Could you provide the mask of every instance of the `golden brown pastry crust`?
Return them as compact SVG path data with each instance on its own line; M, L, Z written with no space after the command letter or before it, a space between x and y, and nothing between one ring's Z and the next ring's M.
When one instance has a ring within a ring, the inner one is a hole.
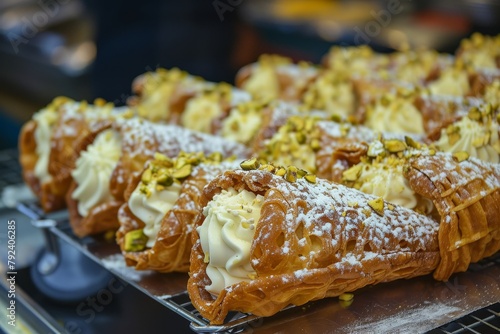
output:
M50 212L65 208L65 203L64 199L67 189L67 182L63 175L54 174L49 182L41 183L35 173L35 167L38 160L38 155L36 152L36 147L35 132L38 124L33 120L31 120L22 126L19 138L19 148L20 154L19 158L22 169L22 175L24 180L39 200L42 208L45 212Z
M500 250L500 176L500 165L485 162L472 158L459 162L449 154L440 153L433 156L423 156L410 159L406 175L412 189L419 194L432 200L441 217L439 232L440 263L434 274L434 278L438 280L447 280L453 273L464 271L468 268L469 264L494 254Z
M309 184L302 178L293 184L268 172L260 171L230 171L218 177L205 188L201 203L203 207L224 188L245 189L265 196L251 249L251 262L257 277L248 282L241 282L225 288L216 298L206 291L205 287L212 283L206 273L205 258L197 232L193 232L193 245L188 291L194 306L213 324L221 324L229 311L234 310L264 316L272 315L289 304L300 305L312 300L339 295L344 292L355 290L369 284L422 275L432 272L439 260L437 237L438 223L427 217L394 205L391 211L386 202L383 216L371 211L367 217L367 202L375 198L355 190L321 180L316 184ZM195 226L200 226L205 218L200 215ZM402 229L403 233L393 233ZM350 201L357 201L356 206Z
M200 199L203 188L214 177L214 173L223 172L223 167L219 165L205 165L195 167L191 175L183 181L178 198L171 210L166 213L162 220L160 229L153 247L137 252L125 251L125 235L131 231L144 228L145 224L131 212L128 202L130 196L139 183L143 172L137 173L131 178L125 194L125 202L121 207L118 213L118 219L120 223L120 227L116 235L116 239L129 266L134 266L138 270L144 270L149 269L161 272L187 272L189 268L189 259L192 246L191 234L194 222L197 220L197 216L201 214Z
M224 158L235 156L241 158L249 157L250 151L242 145L205 134L195 132L172 125L156 124L139 119L117 120L110 125L103 126L81 140L80 151L84 149L98 134L107 129L113 129L119 132L122 140L122 152L119 160L111 176L109 185L113 200L96 206L90 210L88 216L82 219L77 210L77 202L71 197L76 185L72 185L66 197L70 214L71 225L75 227L75 234L81 237L86 235L99 233L110 230L119 229L119 224L117 214L119 208L125 201L124 195L129 183L129 179L133 173L142 170L146 162L154 157L156 151L169 157L176 157L181 151L188 152L202 152L206 154L220 152ZM100 221L103 217L107 220L100 225Z

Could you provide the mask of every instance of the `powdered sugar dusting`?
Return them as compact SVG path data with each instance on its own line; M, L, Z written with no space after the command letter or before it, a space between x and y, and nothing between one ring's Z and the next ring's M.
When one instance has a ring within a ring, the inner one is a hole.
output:
M100 259L105 268L132 281L139 282L143 277L151 274L151 271L138 271L133 268L126 265L124 257L120 254L114 254L107 257Z
M155 152L160 152L171 157L176 156L180 151L189 152L201 152L208 154L215 152L219 152L227 157L233 155L242 158L249 156L249 150L243 145L218 137L189 130L178 126L152 123L144 120L135 119L121 120L114 123L114 127L121 131L123 135L123 142L122 143L124 151L131 156L142 155L153 156Z
M317 236L333 247L329 252L337 253L340 257L334 266L341 271L345 265L351 267L359 265L360 261L371 260L378 256L386 256L399 251L437 251L437 232L440 224L433 219L406 208L389 206L386 202L383 216L378 215L367 203L376 197L362 193L356 190L324 180L318 179L316 184L310 184L304 179L299 179L293 183L286 181L281 177L273 175L273 185L268 192L268 196L273 196L276 191L280 192L289 202L283 227L285 234L294 235L300 223L308 230L309 235ZM311 252L303 255L308 259L305 264L308 269L315 268L320 252ZM250 171L251 178L257 181L265 176L264 171ZM287 253L288 244L283 244L282 252ZM353 247L345 247L348 242L354 242ZM305 207L302 203L316 203ZM301 276L302 272L295 272L295 276ZM264 234L255 238L267 238ZM235 171L240 174L245 171ZM360 271L364 270L360 264ZM365 249L369 244L369 250Z
M461 310L460 308L440 303L427 304L421 305L405 313L400 312L396 315L379 320L373 321L370 319L366 319L353 323L346 331L354 333L408 333L425 332L436 327L436 325L427 319L444 319L448 316L451 320L455 314Z

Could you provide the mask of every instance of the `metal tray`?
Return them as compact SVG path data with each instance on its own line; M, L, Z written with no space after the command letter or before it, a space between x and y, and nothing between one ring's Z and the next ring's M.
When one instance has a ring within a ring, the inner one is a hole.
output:
M106 240L103 236L78 239L72 232L64 212L52 218L44 215L36 203L18 205L19 210L35 221L51 219L55 224L42 224L52 235L64 240L126 282L190 322L190 328L197 333L230 332L273 333L285 331L327 333L334 331L338 333L404 333L408 332L461 333L476 328L475 333L482 333L476 329L484 325L488 332L500 330L500 253L471 266L467 272L453 275L448 282L438 282L427 276L375 285L358 290L351 305L345 305L336 298L329 298L297 307L290 307L271 317L263 318L241 313L231 313L223 325L213 326L198 313L191 303L186 290L187 274L178 273L162 274L150 271L137 271L127 266L114 239ZM482 311L481 316L471 313Z

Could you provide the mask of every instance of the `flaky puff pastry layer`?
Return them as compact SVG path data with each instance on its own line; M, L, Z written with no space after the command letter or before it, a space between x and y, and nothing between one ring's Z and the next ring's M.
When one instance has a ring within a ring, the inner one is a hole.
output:
M153 246L141 251L126 251L125 235L132 231L145 228L145 224L142 220L133 214L128 204L131 195L141 181L142 176L147 167L143 171L132 176L129 184L125 193L125 202L121 207L118 213L118 218L120 225L116 235L116 239L125 258L127 265L134 266L138 270L145 270L149 269L161 272L187 272L189 268L189 259L192 246L191 234L194 222L197 220L197 216L201 214L200 199L204 186L216 176L230 167L236 167L236 163L204 164L195 166L190 176L183 180L178 198L171 209L166 213L161 222L161 226Z
M261 316L270 316L290 304L300 305L312 300L335 296L371 284L422 275L432 272L439 260L439 251L437 238L438 222L416 212L384 202L383 209L378 213L369 205L377 198L346 187L320 179L313 185L302 178L292 183L269 172L259 170L245 171L229 171L218 177L205 188L201 201L202 207L224 189L247 190L264 196L260 217L250 251L250 261L256 274L254 279L234 284L223 289L218 296L213 296L204 288L212 283L206 272L207 266L198 233L193 231L193 244L188 291L193 304L203 316L215 324L221 324L230 310L252 313ZM200 216L194 225L199 226L203 223L204 217Z
M103 127L89 135L87 140L83 139L87 145L101 132L107 129L113 129L119 133L121 140L121 155L112 173L109 183L110 190L113 200L99 204L92 208L86 217L82 217L78 212L78 202L71 197L73 191L77 186L74 181L66 197L70 218L71 225L76 235L82 237L86 235L99 233L120 228L117 216L118 210L125 200L124 194L129 182L129 177L135 172L142 170L146 162L154 157L157 152L169 157L175 157L181 152L201 152L207 155L213 153L220 152L223 158L234 156L238 158L247 158L250 154L249 150L242 145L213 136L188 130L174 125L157 124L139 119L118 120L107 127Z
M495 253L500 250L500 164L486 163L474 158L470 158L460 162L450 154L439 153L433 156L423 156L410 158L406 176L412 189L417 193L432 200L441 217L439 232L439 240L440 262L434 273L434 278L440 280L447 280L453 273L465 271L471 263L476 262Z

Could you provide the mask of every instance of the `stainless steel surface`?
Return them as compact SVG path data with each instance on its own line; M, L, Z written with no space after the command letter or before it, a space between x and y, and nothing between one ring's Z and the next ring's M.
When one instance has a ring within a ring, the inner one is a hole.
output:
M44 235L45 241L45 252L36 265L38 270L40 274L44 275L48 275L52 273L56 269L60 262L60 249L59 244L55 236L51 233L48 228L56 226L57 222L51 219L46 219L44 220L34 220L33 225L41 229Z
M342 305L337 298L329 298L298 307L291 307L269 318L262 318L233 312L222 326L212 326L202 318L193 306L185 289L188 276L180 273L168 274L161 274L149 271L139 272L127 267L114 240L106 240L102 237L88 237L81 239L74 236L68 223L66 210L44 215L35 201L17 206L24 217L24 224L18 224L18 228L35 230L38 234L37 242L42 243L43 239L41 232L33 227L39 225L45 226L52 236L69 243L89 258L106 268L125 282L138 289L145 299L156 305L165 307L165 323L180 322L172 317L176 315L188 320L185 326L196 332L217 332L221 331L263 333L293 332L314 333L345 333L349 332L380 333L384 332L397 333L415 332L444 333L494 333L500 325L500 253L493 257L472 265L467 272L454 275L449 282L436 282L429 276L386 283L356 291L353 303L349 306ZM39 322L53 322L52 317L34 302L29 315ZM0 179L7 184L19 182L19 178L2 179L2 175L11 175L0 168ZM12 210L3 209L4 217L16 217ZM12 169L15 162L5 160L5 165ZM19 234L24 238L32 232ZM29 239L30 246L36 243ZM94 328L98 328L98 324L93 322ZM131 318L127 322L138 321ZM33 224L29 224L29 219L33 220Z
M262 318L233 312L222 326L212 326L198 314L190 302L185 288L188 276L180 273L161 274L150 271L138 271L126 266L118 247L113 240L108 241L100 237L87 237L81 240L74 236L66 219L61 219L57 225L49 228L50 232L76 247L87 256L103 266L111 272L180 316L191 322L190 328L196 332L210 332L251 330L255 333L274 333L284 330L299 330L303 332L328 333L333 330L337 333L362 332L427 332L484 307L494 304L500 300L500 254L471 266L467 272L454 275L448 282L438 282L429 276L397 281L364 288L355 292L354 302L348 306L344 305L336 298L329 298L286 310L268 318Z

